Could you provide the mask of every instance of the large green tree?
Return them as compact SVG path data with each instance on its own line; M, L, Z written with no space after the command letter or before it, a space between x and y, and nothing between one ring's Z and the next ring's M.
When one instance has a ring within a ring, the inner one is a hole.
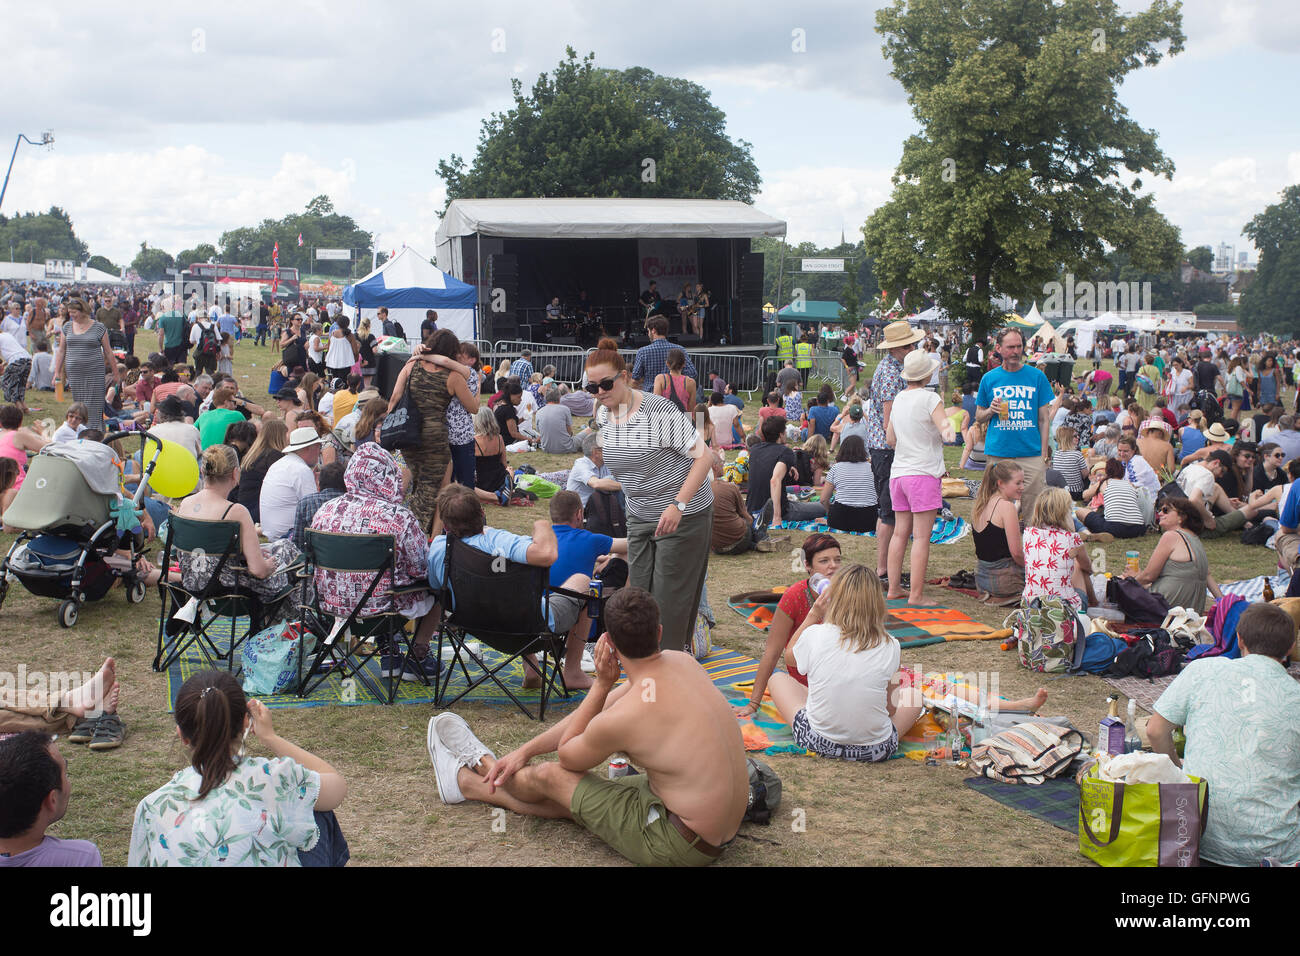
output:
M1252 332L1267 330L1277 335L1287 337L1300 334L1300 212L1300 185L1291 185L1282 192L1280 201L1270 205L1250 220L1242 232L1253 242L1259 253L1259 262L1255 278L1241 295L1240 314L1243 329Z
M302 213L290 214L279 220L268 219L256 226L242 227L225 232L221 235L219 260L229 264L270 265L275 242L280 244L279 262L282 268L295 267L301 272L345 278L369 271L372 234L360 228L352 218L337 211L327 195L319 195L311 200ZM343 248L352 250L352 260L321 260L313 262L313 251L317 248ZM300 234L304 244L297 244Z
M212 261L218 261L219 252L211 243L200 243L195 248L183 250L175 257L177 262L181 263L182 267L187 268L194 263L206 263Z
M1211 272L1214 257L1213 250L1208 246L1199 246L1187 251L1186 258L1190 265L1203 272Z
M484 119L472 167L458 155L439 161L437 170L447 187L448 202L458 198L545 197L653 197L751 200L761 183L748 141L732 141L725 132L725 114L710 102L708 90L686 80L658 75L642 67L621 71L595 68L592 52L579 61L575 50L571 48L552 74L541 75L527 96L519 80L511 80L514 108Z
M142 242L140 249L131 263L131 268L145 281L157 281L167 278L167 270L176 267L176 263L172 256L163 250L148 246L146 242Z
M89 253L88 246L77 237L69 214L58 206L53 206L45 213L28 212L10 217L0 216L0 257L12 256L12 261L42 263L46 259L71 259L84 263Z
M1178 232L1143 194L1140 173L1172 176L1173 164L1158 148L1155 133L1134 123L1117 97L1117 87L1129 73L1183 50L1180 4L1157 0L1147 9L1125 17L1110 0L899 0L877 13L877 29L885 38L884 48L922 130L905 141L892 196L865 224L866 249L884 288L924 290L979 332L997 319L992 299L1000 293L1024 301L1045 296L1044 286L1064 270L1081 277L1105 268L1107 249L1122 249L1137 268L1150 272L1174 267L1182 251Z

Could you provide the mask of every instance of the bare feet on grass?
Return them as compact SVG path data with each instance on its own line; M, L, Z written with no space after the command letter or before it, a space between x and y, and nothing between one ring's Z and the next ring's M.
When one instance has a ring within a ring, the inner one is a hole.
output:
M115 670L115 660L109 656L94 677L79 687L65 693L58 706L79 717L84 717L88 711L94 711L102 707L107 712L115 712L118 692ZM112 710L108 710L107 701L112 698Z

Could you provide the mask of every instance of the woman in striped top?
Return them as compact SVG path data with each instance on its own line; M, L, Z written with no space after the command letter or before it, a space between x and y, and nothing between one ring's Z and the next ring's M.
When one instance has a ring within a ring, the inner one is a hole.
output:
M585 389L597 397L596 421L604 463L623 487L627 514L629 583L649 591L660 605L663 650L689 650L710 550L713 498L710 476L713 457L691 420L667 399L632 388L625 365L613 339L601 339L600 346L587 357Z
M1082 500L1082 494L1087 485L1087 465L1082 454L1078 449L1078 436L1076 430L1069 425L1061 425L1055 432L1057 448L1052 457L1053 468L1061 474L1072 497L1076 500Z
M842 443L837 460L825 477L821 493L821 503L828 508L827 521L830 529L846 532L864 532L875 531L878 517L878 500L872 470L863 439L853 434Z
M1102 506L1098 509L1083 507L1076 509L1076 515L1092 536L1110 535L1116 538L1132 538L1141 536L1145 532L1146 526L1134 485L1125 478L1125 465L1116 458L1106 459L1104 478L1100 482L1099 490L1102 497ZM1089 497L1086 490L1084 497Z

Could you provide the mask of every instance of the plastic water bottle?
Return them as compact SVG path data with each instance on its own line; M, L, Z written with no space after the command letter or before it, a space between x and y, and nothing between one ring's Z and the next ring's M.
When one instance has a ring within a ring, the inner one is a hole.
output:
M818 596L822 595L831 584L830 578L819 572L811 576L809 580L809 590Z

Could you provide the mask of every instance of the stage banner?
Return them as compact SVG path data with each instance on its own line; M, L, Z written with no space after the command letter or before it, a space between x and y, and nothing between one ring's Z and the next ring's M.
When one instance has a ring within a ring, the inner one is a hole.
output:
M699 282L698 247L697 239L638 239L638 257L640 272L638 292L646 290L651 279L657 282L659 293L664 300L675 300L680 294L683 285L688 282L693 284Z

